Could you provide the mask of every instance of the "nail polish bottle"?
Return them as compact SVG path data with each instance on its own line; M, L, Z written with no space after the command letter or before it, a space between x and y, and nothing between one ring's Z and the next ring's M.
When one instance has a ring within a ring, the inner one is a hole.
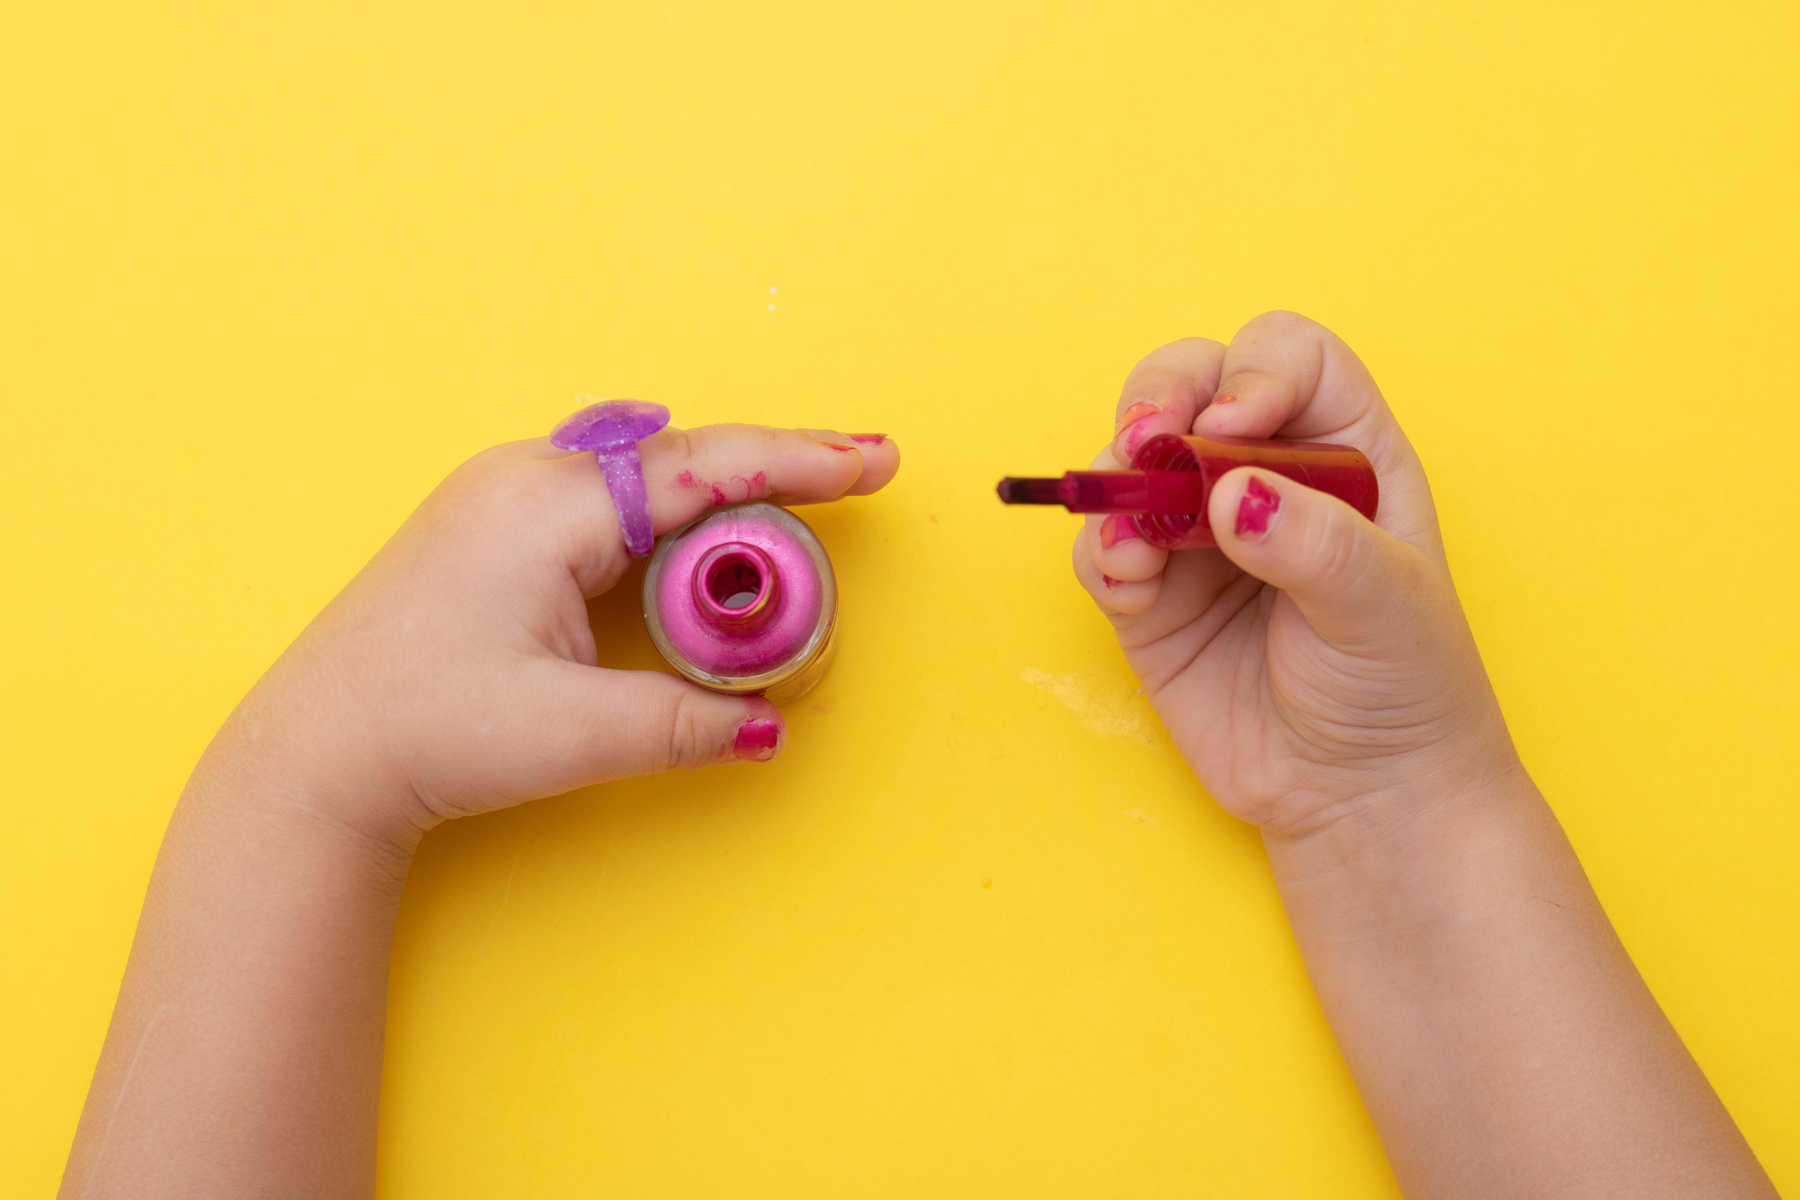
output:
M831 562L813 530L787 510L763 502L712 509L661 538L650 560L644 584L643 601L646 624L657 648L681 676L712 690L735 694L761 694L778 705L796 699L812 688L825 673L835 648L836 588Z

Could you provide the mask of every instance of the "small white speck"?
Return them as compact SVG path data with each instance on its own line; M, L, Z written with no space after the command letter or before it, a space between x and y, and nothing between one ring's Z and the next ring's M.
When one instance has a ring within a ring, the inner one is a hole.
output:
M769 290L769 294L773 295L777 294L777 287L771 286Z
M768 306L768 311L774 312L776 307L773 303Z

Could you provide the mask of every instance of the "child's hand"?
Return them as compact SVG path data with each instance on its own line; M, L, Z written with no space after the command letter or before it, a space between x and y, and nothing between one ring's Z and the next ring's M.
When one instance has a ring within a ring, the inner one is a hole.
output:
M764 699L715 695L669 674L600 669L585 601L615 585L630 563L602 473L591 452L569 453L539 438L486 450L453 473L291 647L234 714L207 756L251 768L303 803L320 805L373 837L403 845L442 819L490 810L606 780L668 769L774 757L785 735L780 713ZM896 445L880 436L728 425L662 432L640 444L654 527L661 534L717 503L765 499L788 505L876 492L899 467Z
M1173 738L1214 798L1232 814L1282 836L1309 833L1349 815L1376 812L1443 794L1446 780L1484 779L1520 768L1452 585L1423 468L1363 364L1340 339L1310 319L1272 312L1243 327L1229 347L1202 338L1178 342L1153 352L1133 369L1119 401L1114 442L1094 462L1100 470L1125 467L1145 438L1167 432L1318 441L1353 445L1371 459L1380 482L1380 511L1372 524L1339 500L1262 469L1242 468L1224 476L1212 494L1209 515L1220 549L1166 553L1133 536L1125 518L1090 517L1074 548L1076 574L1112 619L1129 660Z

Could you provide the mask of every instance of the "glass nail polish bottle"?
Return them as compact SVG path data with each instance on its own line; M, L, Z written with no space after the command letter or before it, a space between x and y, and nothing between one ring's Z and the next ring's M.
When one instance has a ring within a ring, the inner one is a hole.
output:
M749 503L710 510L661 538L649 563L643 595L645 621L657 648L678 673L704 687L731 694L761 694L778 705L796 699L812 688L825 673L835 647L837 595L833 570L823 546L807 524L783 508L764 503Z

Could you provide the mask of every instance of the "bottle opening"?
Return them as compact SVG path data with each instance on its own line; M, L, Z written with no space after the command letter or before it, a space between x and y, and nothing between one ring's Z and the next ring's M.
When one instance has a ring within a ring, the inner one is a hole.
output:
M773 614L779 589L778 575L772 559L759 547L744 542L728 542L716 546L703 557L695 569L694 598L702 616L716 626L741 629L760 624Z
M762 589L762 577L755 564L744 557L733 556L714 564L706 582L707 589L714 600L729 609L741 609L747 607L757 599Z

